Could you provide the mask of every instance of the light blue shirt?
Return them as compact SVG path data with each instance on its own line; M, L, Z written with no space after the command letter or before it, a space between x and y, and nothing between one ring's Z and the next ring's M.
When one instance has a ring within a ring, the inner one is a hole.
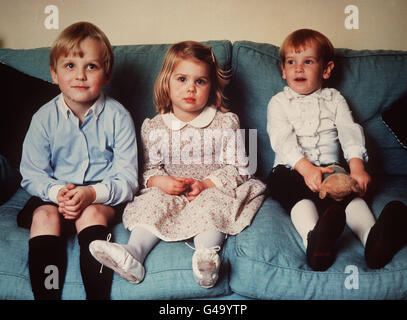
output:
M40 108L33 116L23 144L23 149L20 170L23 178L21 184L26 191L47 201L56 202L56 195L59 189L68 183L72 183L76 185L92 185L97 193L95 203L102 203L106 205L115 205L132 200L138 189L138 176L137 145L134 124L129 112L117 101L102 94L85 116L82 125L79 120L67 106L60 94Z

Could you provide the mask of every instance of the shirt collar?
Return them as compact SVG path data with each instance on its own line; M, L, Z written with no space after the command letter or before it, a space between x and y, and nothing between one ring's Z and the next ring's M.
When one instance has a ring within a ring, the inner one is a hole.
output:
M206 127L211 123L215 116L217 110L211 106L209 107L205 107L199 115L189 122L185 122L177 118L172 112L161 114L162 119L168 128L175 130L179 130L183 128L188 124L196 128L202 128Z
M284 86L284 93L286 97L290 100L295 99L301 99L305 97L314 97L323 99L328 101L332 99L332 91L327 88L321 88L308 95L300 94L299 94L290 88L291 87L286 86L285 88Z
M88 110L85 115L86 116L91 112L93 112L94 116L97 118L102 111L104 107L105 101L105 97L103 93L101 93L97 100L95 102ZM72 111L67 105L63 97L63 94L61 93L57 103L60 110L65 118L66 119L68 119L69 114L73 112Z

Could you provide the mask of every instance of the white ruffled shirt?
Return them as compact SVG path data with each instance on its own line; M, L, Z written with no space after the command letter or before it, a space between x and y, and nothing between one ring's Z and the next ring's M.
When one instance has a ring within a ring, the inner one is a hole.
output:
M350 110L346 101L337 89L329 88L320 89L308 95L300 95L287 86L283 91L273 96L268 105L267 116L267 129L272 147L275 152L274 167L281 164L293 168L300 159L304 157L317 166L340 162L340 146L347 162L352 158L359 158L365 161L369 160L365 146L365 140L362 127L354 121Z

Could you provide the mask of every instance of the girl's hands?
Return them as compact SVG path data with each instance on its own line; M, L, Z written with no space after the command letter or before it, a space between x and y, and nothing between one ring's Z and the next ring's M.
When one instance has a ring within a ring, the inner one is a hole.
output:
M190 179L194 181L193 182L190 186L190 190L187 194L186 196L189 201L191 201L195 199L203 190L214 187L216 187L210 179L202 180L202 181Z
M193 179L177 177L169 176L153 176L149 178L147 183L147 187L158 187L166 193L172 195L179 195L187 190L192 182L194 181Z
M367 190L368 186L371 181L371 178L369 174L365 171L364 164L362 160L358 158L353 158L349 160L350 174L351 177L356 180L361 190L359 194L360 196L364 196Z
M326 167L318 167L313 165L310 161L305 158L303 158L296 163L295 168L303 177L306 184L312 192L319 192L322 182L322 175L325 173L332 173L335 171Z
M176 177L168 176L154 176L150 177L147 183L147 187L158 187L166 193L172 195L180 195L184 193L189 201L193 200L204 190L215 186L210 179L202 180L202 181L189 178Z
M64 218L69 220L78 218L83 210L88 206L93 203L96 198L96 193L92 186L76 186L72 184L68 184L59 191L57 198L59 207L58 210L64 217Z

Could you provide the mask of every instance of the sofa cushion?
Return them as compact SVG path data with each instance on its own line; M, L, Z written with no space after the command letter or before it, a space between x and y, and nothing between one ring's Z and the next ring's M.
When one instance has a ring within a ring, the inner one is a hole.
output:
M334 263L326 272L315 272L307 265L304 246L289 217L277 202L269 197L264 203L250 227L234 237L228 239L227 249L231 267L230 285L233 292L245 296L258 299L407 299L407 246L398 252L390 263L383 268L377 270L369 269L364 259L364 248L359 240L347 226L337 244L338 253ZM377 195L369 203L377 218L386 203L394 199L398 199L407 203L407 196L405 186L407 182L407 177L388 177L380 180L380 185L376 191ZM262 280L259 282L259 274Z
M21 177L17 169L13 168L10 164L7 158L0 154L0 205L7 201L16 191L19 185Z
M114 62L112 79L109 84L104 89L105 93L116 99L129 109L133 116L137 129L146 117L151 117L156 114L153 101L153 88L155 80L160 70L163 59L166 52L171 44L157 44L155 45L126 45L113 47L115 61ZM34 49L23 50L9 49L0 49L0 62L10 66L30 76L52 82L52 80L49 70L49 52L50 48L38 48ZM212 47L221 67L225 69L230 69L231 59L231 41L208 41L204 43Z
M227 257L222 253L223 263L220 272L219 280L213 289L203 289L194 281L191 262L193 251L183 242L172 243L160 242L148 256L145 262L146 274L144 281L137 285L132 284L115 274L112 286L111 298L123 300L134 299L179 299L223 296L232 293L228 284L228 273L229 265ZM1 245L0 254L0 299L33 299L27 262L29 230L17 227L16 218L18 212L29 198L29 194L20 188L9 201L0 207L0 241ZM67 239L68 264L62 299L85 299L85 293L80 272L79 261L79 247L76 235ZM128 243L129 233L122 224L120 223L112 227L112 236L115 242Z
M129 109L133 116L136 128L139 129L142 123L146 117L152 118L156 113L154 106L153 95L153 91L155 80L159 72L166 52L170 47L169 43L160 45L144 45L122 46L114 48L115 60L114 70L111 82L105 89L106 93L116 99ZM230 69L231 53L231 43L228 41L209 41L204 43L211 46L222 68L226 69Z
M23 140L28 129L33 113L41 106L59 93L59 88L55 85L51 83L25 74L7 65L0 63L0 73L3 79L7 79L0 88L2 117L0 119L0 153L8 159L12 168L19 168L21 156Z
M396 101L407 94L407 52L337 49L335 53L335 66L332 77L325 85L338 89L346 99L353 113L355 120L361 124L365 130L367 150L370 156L369 163L369 170L375 174L407 174L407 153L388 130L381 120L381 114ZM232 107L240 116L242 125L246 128L256 128L258 136L257 147L258 151L258 176L263 177L269 173L272 167L274 159L274 153L271 148L266 128L267 106L271 97L283 89L285 82L281 77L279 47L269 44L256 43L245 41L234 42L232 59L233 63L233 81L230 87L233 103Z
M112 286L112 299L175 299L225 296L231 293L228 283L228 258L222 253L223 263L220 272L220 277L215 288L203 289L194 281L191 262L193 252L184 242L170 243L160 242L147 257L145 264L146 276L143 282L138 285L131 284L115 274ZM136 45L114 47L115 61L113 77L105 92L118 100L128 108L133 115L137 132L145 117L152 117L155 113L153 102L153 88L155 79L160 69L163 57L170 45ZM32 299L32 295L27 264L27 247L29 236L29 231L16 226L16 215L30 197L24 190L18 189L11 199L0 207L0 299ZM28 74L23 76L23 83L16 78L10 84L10 90L20 90L19 96L23 94L32 83L33 77L38 77L44 80L35 79L39 85L35 87L39 94L49 94L48 85L58 88L42 80L51 81L48 64L49 47L27 50L0 49L0 62L4 62L2 73L6 68L15 76L14 68ZM68 267L62 297L64 299L85 299L85 294L79 268L79 247L76 236L68 239ZM230 67L231 45L230 41L211 41L206 43L211 45L222 67L226 69ZM11 110L18 116L22 114L30 120L16 131L24 137L33 112L41 106L28 103L30 99L26 102L18 105ZM130 234L121 223L112 227L113 239L120 243L127 243ZM9 121L11 115L7 115L4 132L9 132L15 124ZM22 141L11 144L11 151L21 149ZM59 92L55 92L42 104L54 96ZM2 94L7 97L7 91Z
M5 155L13 164L19 163L21 155L21 145L33 114L40 106L59 93L59 88L51 84L52 80L49 70L49 48L38 48L25 50L7 49L0 49L0 71L11 75L6 88L2 88L3 97L7 97L9 106L7 116L2 117L1 136L6 136L8 131L13 138L0 149L0 154ZM163 59L171 44L159 44L155 45L135 45L117 46L113 47L115 59L112 78L108 86L104 87L104 92L122 103L131 112L138 134L142 123L146 117L152 118L156 113L153 100L153 89L155 80L160 70ZM221 67L226 70L230 69L231 61L231 41L208 41L204 43L211 46ZM137 135L139 146L141 136ZM15 83L22 83L17 87ZM22 117L18 122L17 117ZM21 71L16 73L14 69Z

